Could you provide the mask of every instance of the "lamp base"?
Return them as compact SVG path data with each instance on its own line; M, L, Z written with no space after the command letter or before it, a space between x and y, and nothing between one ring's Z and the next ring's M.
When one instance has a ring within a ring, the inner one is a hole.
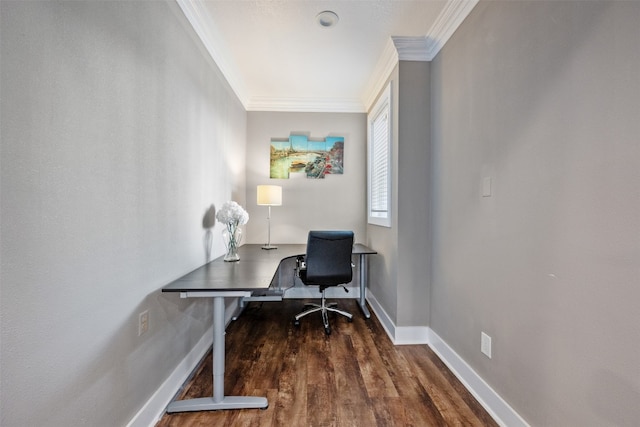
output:
M261 249L268 250L277 249L277 246L275 246L270 244L266 244L262 246Z

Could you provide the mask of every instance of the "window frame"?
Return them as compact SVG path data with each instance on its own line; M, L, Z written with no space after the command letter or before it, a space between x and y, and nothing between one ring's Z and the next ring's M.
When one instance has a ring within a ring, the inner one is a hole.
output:
M391 173L392 147L393 124L392 115L392 82L389 82L374 105L367 117L367 149L368 153L367 172L367 208L368 224L386 227L391 227L392 212L391 208L392 204L392 195L391 191L392 177ZM378 118L385 113L387 114L387 124L386 157L385 168L386 166L386 209L381 211L374 211L374 176L376 173L376 159L374 155L374 133L373 128Z

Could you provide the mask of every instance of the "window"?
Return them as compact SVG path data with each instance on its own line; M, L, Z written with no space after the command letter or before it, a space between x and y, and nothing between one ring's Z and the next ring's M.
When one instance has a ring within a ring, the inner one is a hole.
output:
M391 227L391 184L390 180L391 168L391 133L392 129L391 122L391 83L389 83L372 110L368 117L368 220L370 224Z

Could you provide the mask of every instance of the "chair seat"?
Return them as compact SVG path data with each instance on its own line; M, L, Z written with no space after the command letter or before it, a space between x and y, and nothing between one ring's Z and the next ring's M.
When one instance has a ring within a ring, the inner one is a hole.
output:
M310 231L308 237L307 252L304 257L299 257L296 264L296 274L305 285L318 286L322 296L320 304L306 304L307 309L295 316L294 324L298 327L301 318L316 312L320 312L322 317L326 335L331 333L328 318L328 313L333 312L346 317L351 321L353 317L350 313L336 308L337 303L326 303L325 291L328 287L341 286L348 292L344 285L352 280L352 269L351 258L354 235L352 231Z

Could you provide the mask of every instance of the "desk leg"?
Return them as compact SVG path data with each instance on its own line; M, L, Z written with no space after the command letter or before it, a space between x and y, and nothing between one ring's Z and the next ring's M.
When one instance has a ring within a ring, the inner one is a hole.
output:
M366 306L366 301L367 275L367 260L365 254L359 254L360 282L360 290L359 305L365 317L368 319L370 318L370 313Z
M266 408L268 404L266 397L234 396L224 396L225 345L225 332L224 315L225 309L223 296L214 296L213 302L213 397L210 397L176 401L170 403L167 409L167 413L211 410L253 408Z

